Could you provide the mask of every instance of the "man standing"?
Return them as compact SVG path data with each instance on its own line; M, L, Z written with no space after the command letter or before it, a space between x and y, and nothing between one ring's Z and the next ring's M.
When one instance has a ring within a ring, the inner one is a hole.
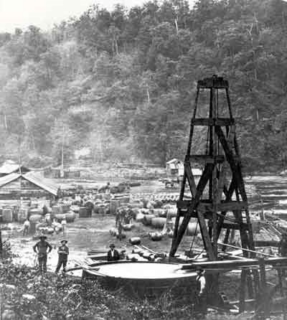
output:
M29 218L27 218L24 223L23 236L28 235L30 228L30 223L28 219Z
M62 218L61 224L62 228L63 236L66 237L66 233L65 235L67 222L66 219L66 215L63 220Z
M68 259L69 251L69 249L67 245L66 245L68 241L67 240L63 240L61 241L61 245L58 249L58 262L55 273L58 273L62 265L63 267L63 272L66 272L66 267Z
M34 252L38 254L39 269L40 271L45 273L47 270L47 256L52 250L52 246L46 241L47 237L43 235L42 235L40 236L39 237L40 241L37 242L33 247Z
M287 257L287 234L284 233L282 236L280 243L279 241L279 246L278 251L280 255L280 256L285 257Z
M107 257L107 261L118 261L120 258L119 252L115 249L115 245L113 244L110 245L110 250L108 252Z
M205 293L206 281L205 274L204 270L200 268L200 269L197 270L197 275L196 280L198 296L197 309L200 312L205 312L207 307L206 302L206 297Z

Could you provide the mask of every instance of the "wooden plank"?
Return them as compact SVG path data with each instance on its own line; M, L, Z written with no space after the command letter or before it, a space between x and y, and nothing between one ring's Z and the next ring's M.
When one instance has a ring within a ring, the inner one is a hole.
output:
M191 125L196 126L229 126L234 125L235 122L234 119L228 118L195 118L191 120Z
M244 260L224 260L196 262L195 262L188 264L182 264L181 269L184 270L195 270L201 267L201 268L210 270L219 268L230 270L240 269L246 267L259 266L259 260L257 259L251 259L247 258ZM265 259L265 265L276 266L286 266L287 268L287 258L279 257L270 257L272 258Z
M225 229L239 230L240 229L238 224L225 222L222 224L222 228ZM248 225L247 224L243 224L243 226L242 227L246 229L248 229Z
M197 88L206 89L228 89L229 85L227 80L226 80L221 77L214 76L210 78L206 78L197 82Z
M226 211L240 210L244 210L248 206L246 202L241 202L233 201L225 202L225 200L224 199L221 203L217 204L216 209L217 207L217 212ZM201 211L208 212L212 212L214 208L214 204L209 203L205 203L201 201L198 205L198 209L199 207ZM192 201L190 200L181 200L177 201L177 206L178 208L187 210L191 205Z
M185 165L184 163L185 169L185 174L187 178L189 185L192 196L193 197L195 197L196 193L196 186L194 177L192 171L191 165L189 161L185 161Z
M241 248L237 246L231 245L226 243L222 243L218 242L219 245L226 246L231 248L238 249L240 248L243 252L244 251L258 253L261 255L268 256L266 257L271 257L275 255L273 255L268 254L261 252L259 252L252 250L244 248Z
M214 252L214 251L209 234L207 228L205 221L205 219L203 213L199 210L198 209L197 214L202 235L204 242L208 257L211 260L216 260L216 256Z
M223 155L217 155L213 156L207 155L190 155L189 157L188 155L188 160L191 161L197 162L212 163L223 163L225 160L225 156Z

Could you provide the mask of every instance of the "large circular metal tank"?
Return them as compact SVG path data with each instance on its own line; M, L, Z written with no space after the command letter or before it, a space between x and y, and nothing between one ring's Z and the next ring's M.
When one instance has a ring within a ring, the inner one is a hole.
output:
M97 279L105 288L112 289L124 289L126 293L139 296L141 297L154 298L168 292L172 294L179 294L182 296L187 294L190 296L195 290L195 284L196 272L191 271L181 270L181 264L149 262L136 262L122 261L120 262L105 262L97 264L94 270L90 269L83 270L83 278L88 279Z

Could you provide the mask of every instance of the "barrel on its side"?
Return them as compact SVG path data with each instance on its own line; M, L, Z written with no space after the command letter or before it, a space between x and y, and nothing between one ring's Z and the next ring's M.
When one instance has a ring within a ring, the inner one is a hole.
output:
M4 223L8 223L13 221L13 214L12 209L11 209L5 208L7 209L3 209L2 214L2 220Z

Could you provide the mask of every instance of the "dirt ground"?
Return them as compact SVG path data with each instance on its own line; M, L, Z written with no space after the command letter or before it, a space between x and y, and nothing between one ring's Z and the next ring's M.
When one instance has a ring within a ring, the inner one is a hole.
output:
M84 261L88 256L89 251L107 252L111 243L114 243L119 250L126 250L127 253L131 253L134 248L129 242L129 239L133 237L141 237L141 244L156 252L168 254L171 244L172 239L166 236L160 241L153 241L149 239L148 234L157 230L146 226L139 222L134 222L134 228L130 231L125 231L126 238L120 241L111 235L109 231L115 224L115 217L112 215L105 215L93 214L92 218L79 218L78 215L73 223L68 223L65 233L49 235L47 241L54 247L48 258L48 271L54 271L57 263L57 248L60 244L60 240L64 238L68 240L68 244L70 251L68 268L72 268L80 261ZM3 240L9 239L12 248L12 252L18 256L14 258L15 263L24 264L35 267L37 259L32 247L38 241L33 239L32 235L23 237L21 229L22 225L16 222L9 224L11 231L2 230ZM192 237L186 237L181 244L180 251L188 250L192 241ZM80 275L80 272L74 272L74 275Z

